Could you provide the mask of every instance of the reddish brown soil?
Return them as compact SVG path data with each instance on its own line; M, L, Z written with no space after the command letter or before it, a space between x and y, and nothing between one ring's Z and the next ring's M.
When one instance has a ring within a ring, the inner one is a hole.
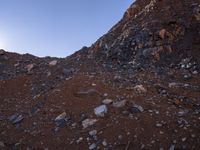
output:
M88 143L92 143L92 141L87 141L88 132L95 128L98 132L98 147L103 150L102 140L106 139L110 149L125 149L128 144L128 149L140 149L143 144L145 149L157 149L161 147L167 150L174 140L178 141L175 144L177 148L195 149L199 149L200 131L199 125L200 121L199 115L194 115L193 112L195 108L196 100L200 97L199 88L197 91L189 89L175 88L172 89L168 87L168 79L162 80L152 74L148 74L142 71L137 77L143 79L144 84L148 91L146 95L142 96L137 95L133 90L129 90L126 85L121 87L117 83L113 82L112 76L108 74L87 75L81 74L74 75L72 79L60 83L53 89L44 94L42 94L35 99L29 96L30 88L29 81L34 82L31 76L20 76L13 79L0 82L1 100L1 115L7 117L17 112L24 114L25 118L17 127L6 120L1 121L1 133L0 140L5 143L7 149L11 149L16 143L20 143L19 149L26 149L27 147L35 149L88 149ZM99 106L104 98L103 96L96 93L82 95L78 95L77 91L86 90L94 89L102 94L107 93L109 98L115 100L118 95L129 101L133 101L144 108L144 112L130 115L121 112L128 109L128 105L121 108L114 108L112 105L108 106L108 112L105 117L101 118L96 117L93 111L95 107ZM61 112L66 112L71 118L70 123L56 133L54 132L55 126L54 120ZM178 111L186 109L190 111L184 118L190 123L185 127L178 127L177 121L179 117L177 115ZM94 125L84 130L81 124L83 114L88 118L98 118L98 122ZM38 102L42 102L42 107L31 117L27 116L28 111ZM187 97L190 101L186 104L182 102L175 104L175 95ZM165 97L159 96L157 90L161 88L169 92L169 96ZM188 83L198 86L200 85L199 75ZM82 136L83 140L79 145L75 142ZM160 123L164 122L163 127L156 127L156 123ZM72 129L72 123L77 123L76 127ZM118 139L118 135L122 135L122 140ZM183 142L181 138L185 138L186 136L187 140ZM149 84L150 79L154 84ZM159 110L159 115L154 112ZM180 81L177 77L174 81ZM156 110L150 113L149 110ZM96 83L96 87L91 85ZM194 133L195 137L192 137Z
M134 150L142 149L153 150L157 149L164 150L200 150L200 63L199 59L200 11L200 7L199 0L186 0L182 1L172 0L137 0L127 11L122 20L105 35L89 48L85 47L71 56L64 58L50 58L52 57L39 58L28 54L24 55L10 53L0 50L0 149L11 150L45 150L92 149L92 144L94 144L93 149ZM107 105L108 110L104 117L95 116L94 109L102 104L104 99L111 99L112 103ZM64 112L67 114L65 118L63 126L58 127L55 122L55 118ZM86 119L97 119L97 122L87 128L83 128L82 122ZM119 108L114 107L113 102L126 100L125 105ZM16 123L9 117L16 114L17 116L22 115L23 119ZM144 111L135 112L134 103L142 107ZM143 89L140 94L136 88L139 84ZM92 136L88 133L93 130L97 130L96 134ZM52 65L52 61L57 62Z

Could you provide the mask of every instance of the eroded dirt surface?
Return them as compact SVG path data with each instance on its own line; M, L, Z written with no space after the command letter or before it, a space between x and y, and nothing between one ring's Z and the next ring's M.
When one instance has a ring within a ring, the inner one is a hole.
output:
M4 149L84 149L88 149L94 143L94 149L156 149L161 148L168 149L174 146L180 149L199 149L200 139L200 130L199 126L200 120L200 85L199 74L192 75L191 79L184 80L179 71L175 70L160 76L150 71L141 71L136 74L118 75L103 72L101 73L78 73L67 77L59 81L50 88L44 84L48 78L44 79L41 83L37 83L37 78L33 75L19 75L11 79L0 81L1 101L0 109L1 113L1 133L0 140L4 145ZM93 109L100 106L105 99L111 99L110 104L106 104L107 110L103 118L96 116ZM15 114L22 115L23 120L13 124L8 118ZM58 126L56 125L55 118L66 111L66 119ZM97 121L92 125L84 129L82 123L86 119L96 119ZM134 103L140 106L144 109L140 111L133 109ZM34 93L34 88L43 87L43 91ZM117 108L113 103L126 101ZM142 85L143 89L136 89L137 85ZM88 133L94 130L95 134L91 136Z

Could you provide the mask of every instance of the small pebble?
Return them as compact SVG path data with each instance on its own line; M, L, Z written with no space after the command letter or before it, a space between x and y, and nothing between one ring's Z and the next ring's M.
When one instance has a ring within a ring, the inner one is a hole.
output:
M193 71L192 73L195 75L199 74L198 73L198 71Z
M157 127L162 127L162 124L161 123L157 123L156 126Z
M89 146L89 150L92 150L96 148L96 144L94 143Z
M96 84L94 83L92 83L92 86L96 86Z
M161 134L164 134L164 132L162 131L158 132Z
M184 142L188 139L185 137L183 139L182 137L182 142Z
M91 136L95 136L97 134L97 130L93 130L89 132L90 137Z
M173 140L173 144L176 144L177 142L177 140Z
M102 145L106 147L107 146L107 142L104 140L102 143Z
M110 99L105 99L101 102L106 105L113 103L111 102L114 102Z
M194 134L192 134L191 137L194 138L197 136Z
M83 141L83 137L81 137L75 142L78 144L82 141Z
M0 143L0 147L5 147L5 145L1 140Z
M121 135L119 135L118 138L118 140L122 140L123 136Z

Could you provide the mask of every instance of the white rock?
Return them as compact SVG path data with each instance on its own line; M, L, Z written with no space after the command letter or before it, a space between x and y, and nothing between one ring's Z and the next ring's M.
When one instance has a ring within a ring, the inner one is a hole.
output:
M173 82L171 83L169 83L168 86L170 88L175 88L181 86L177 83Z
M106 105L113 103L111 102L114 102L110 99L105 99L101 102Z
M184 142L188 139L185 137L183 139L182 137L182 142Z
M57 64L57 60L52 60L54 61L49 62L50 67L51 66L55 66Z
M156 126L157 127L161 127L164 126L160 123L157 123Z
M94 143L89 146L89 150L92 150L96 148L96 144Z
M35 64L30 64L26 66L26 68L28 71L29 72L33 69L34 65Z
M92 86L96 86L96 84L94 83L92 83Z
M173 140L173 144L176 144L177 142L177 140Z
M122 135L118 135L118 140L122 140L123 136Z
M93 130L89 132L90 137L91 136L95 136L97 134L97 130Z
M109 95L106 93L104 93L103 96L106 97Z
M194 134L192 134L191 137L194 138L197 136Z
M51 76L51 72L47 72L47 77Z
M94 109L95 116L96 115L99 117L104 117L107 112L107 106L106 105L102 105L97 107Z
M75 142L78 144L83 141L83 137L81 137Z
M17 67L21 64L17 63L13 65L15 66L13 67Z
M162 136L164 133L163 131L159 131L159 132Z
M136 85L134 88L135 92L139 94L143 94L147 93L147 91L144 87L143 85Z
M67 115L66 112L64 112L62 113L55 118L55 121L58 121L64 119L66 116Z
M82 121L82 125L84 129L95 124L97 121L97 119L86 119Z
M180 117L184 116L190 111L186 110L181 110L176 114Z
M74 123L71 125L74 129L77 125L77 123Z
M197 72L196 70L192 72L195 76L196 75L198 74L198 70Z
M106 147L108 145L106 141L104 140L102 143L102 145Z

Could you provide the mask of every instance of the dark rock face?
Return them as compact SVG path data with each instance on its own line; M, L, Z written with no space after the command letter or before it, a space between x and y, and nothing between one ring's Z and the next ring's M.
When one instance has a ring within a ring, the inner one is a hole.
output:
M127 64L134 61L134 62L143 64L165 64L175 62L185 57L193 57L196 61L200 55L199 51L200 51L199 47L200 39L198 38L200 35L200 17L199 12L200 8L198 0L187 0L183 1L175 0L167 1L169 0L138 0L133 4L131 5L124 15L121 21L112 28L107 34L102 37L94 44L87 50L87 54L88 58L94 58L95 60L100 62L105 61L113 63L122 64Z

